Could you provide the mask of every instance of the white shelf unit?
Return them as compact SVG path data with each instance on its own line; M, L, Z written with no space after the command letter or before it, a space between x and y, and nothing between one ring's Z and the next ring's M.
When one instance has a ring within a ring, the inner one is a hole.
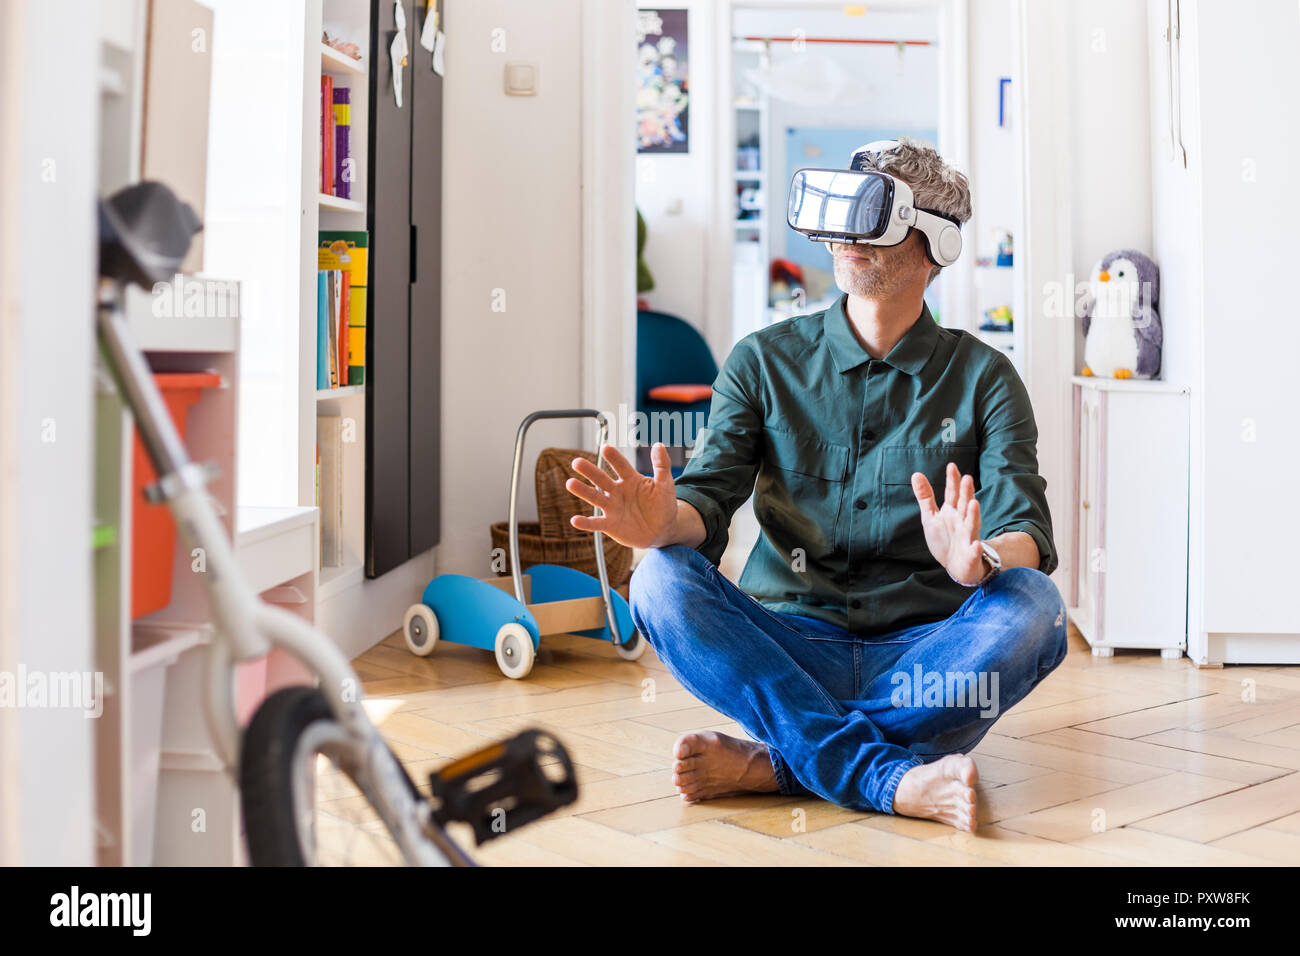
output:
M1186 645L1187 612L1189 389L1172 382L1073 377L1074 440L1071 520L1074 532L1073 576L1069 584L1069 613L1096 656L1112 656L1116 648L1159 649L1165 657L1180 657Z
M985 311L1004 305L1014 308L1014 293L1015 271L1012 266L999 266L991 264L976 264L971 271L975 309L971 326L973 333L982 341L1007 355L1017 370L1023 375L1022 352L1017 346L1018 340L1024 339L1021 329L1015 325L1015 316L1013 316L1013 330L982 330L977 327L985 321Z
M316 389L316 284L318 235L321 230L367 230L369 83L369 0L308 0L304 39L302 176L301 341L299 475L299 505L314 506L317 416L338 416L351 422L343 446L343 490L344 564L339 567L318 567L314 592L316 624L350 655L362 652L400 626L402 613L425 583L410 564L373 580L365 577L366 386ZM319 80L321 71L332 75L336 87L347 86L354 90L351 100L351 132L355 174L349 200L323 195L319 191L320 133ZM322 30L360 46L364 59L359 63L323 45ZM418 22L412 0L404 0L412 57L419 49L414 25Z
M315 399L319 402L330 402L358 396L363 396L365 392L364 385L346 386L327 389L317 389Z
M318 197L318 204L321 211L328 211L365 214L365 204L359 200L335 196L322 193Z
M766 324L769 316L768 264L771 254L772 198L770 160L770 116L766 93L757 89L753 95L733 102L735 138L729 149L729 161L733 169L734 187L738 197L739 189L752 185L758 188L760 208L756 217L740 219L738 205L734 226L736 240L733 255L733 339L738 339ZM743 75L747 68L767 66L769 54L767 44L735 38L733 42L734 60L733 89L748 88ZM758 142L758 169L740 169L741 143L755 137Z
M337 76L356 76L364 78L367 73L365 62L366 49L362 48L362 58L357 60L327 45L322 41L320 45L320 63L322 72Z
M165 608L131 621L131 589L134 427L111 380L100 370L95 403L95 666L104 675L104 714L94 722L97 861L103 865L229 865L244 862L237 788L214 753L199 707L199 667L213 632L207 595L190 553L178 540L172 560L172 598ZM240 283L200 274L187 276L178 292L128 290L125 307L132 337L158 371L217 371L222 385L205 390L187 415L186 446L194 461L215 463L219 475L208 487L247 579L262 598L311 620L315 616L319 534L315 507L237 508L240 383ZM144 0L122 0L120 14L135 21L101 44L106 88L101 107L100 188L104 195L141 178L142 103L148 8ZM308 678L296 663L276 654L240 666L236 679L239 716L243 722L268 690ZM317 178L313 161L310 180L313 240L301 250L314 266ZM307 72L318 83L320 17L316 17ZM309 393L301 414L314 424L316 402ZM201 297L190 299L191 283L201 283ZM184 307L166 309L168 295Z
M105 681L104 716L96 725L98 858L102 865L230 864L241 861L237 791L214 754L197 706L199 661L213 631L207 595L191 554L178 538L171 564L171 601L166 607L131 621L131 587L134 425L115 389L102 374L96 408L96 523L116 529L112 541L95 551L96 659ZM239 414L239 283L187 276L186 282L201 281L211 294L200 313L168 318L154 313L152 297L135 289L127 297L127 315L132 338L157 371L217 371L222 385L204 390L187 415L185 442L192 460L216 465L217 477L207 486L228 534L234 536L237 463L234 437ZM195 829L194 808L203 809L202 828Z

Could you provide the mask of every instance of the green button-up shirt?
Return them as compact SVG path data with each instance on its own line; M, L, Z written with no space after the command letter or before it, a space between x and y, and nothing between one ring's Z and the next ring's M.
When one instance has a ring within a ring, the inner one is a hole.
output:
M747 336L734 347L715 382L708 428L677 483L677 497L697 508L707 533L699 550L716 564L725 548L731 516L751 495L762 532L739 582L742 589L773 610L816 618L869 637L940 620L952 614L972 591L952 581L925 545L919 509L910 485L913 472L925 473L942 504L947 461L975 479L984 539L1015 530L1029 534L1038 545L1041 570L1049 574L1057 564L1043 478L1037 473L1037 430L1027 391L1009 359L968 333L938 327L927 308L884 360L872 359L853 335L842 298L830 309L785 321Z

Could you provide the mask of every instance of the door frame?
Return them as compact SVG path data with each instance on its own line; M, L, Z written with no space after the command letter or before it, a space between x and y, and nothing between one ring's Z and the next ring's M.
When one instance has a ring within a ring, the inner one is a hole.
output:
M636 314L635 183L636 0L582 0L582 155L581 164L582 242L581 247L582 289L581 402L618 418L611 423L611 441L618 443L624 409L635 409Z
M19 396L16 357L12 349L0 349L0 673L14 673L19 656L17 632L18 571L22 549L17 530L20 505L17 480L19 456L18 446ZM7 183L18 182L21 163L18 155L24 62L22 16L26 13L23 3L0 3L0 177ZM22 828L19 780L18 721L20 710L0 707L0 866L18 866L22 861ZM12 299L17 288L17 266L14 260L22 227L13 202L0 205L0 340L19 343L19 309Z
M1045 478L1059 561L1055 577L1058 583L1069 581L1074 572L1074 523L1070 490L1072 486L1073 415L1071 381L1074 371L1075 321L1072 308L1063 317L1049 314L1054 291L1064 291L1063 302L1074 304L1074 287L1060 290L1062 283L1072 283L1073 248L1070 151L1059 146L1069 140L1069 61L1058 52L1068 48L1067 13L1061 5L1015 0L1019 55L1012 85L1017 101L1017 175L1020 185L1020 219L1016 227L1015 314L1016 346L1023 356L1021 367L1037 422L1039 473Z
M1074 318L1044 316L1045 293L1071 276L1070 155L1056 145L1065 140L1069 118L1068 63L1056 53L1068 43L1066 12L1057 5L1014 0L1018 56L1012 82L1018 113L1017 175L1022 199L1016 234L1018 250L1013 310L1017 317L1017 347L1039 430L1039 470L1047 482L1059 553L1058 581L1067 581L1073 569L1070 499L1072 414L1070 382L1074 368ZM583 0L584 59L583 146L583 401L592 406L616 411L620 401L633 408L635 377L635 153L634 144L635 0ZM711 152L713 199L707 216L705 337L720 357L728 352L732 302L732 172L726 143L734 139L734 111L723 108L709 130L695 129L692 146ZM936 9L940 20L940 42L947 45L941 77L940 146L955 164L970 164L969 55L969 0L884 0L883 6ZM715 0L703 44L712 48L710 72L700 77L723 105L732 101L731 22L734 7L788 7L792 0ZM952 314L969 314L973 300L973 257L952 267L948 292ZM608 84L609 76L624 77L622 84Z
M711 152L713 198L708 217L704 334L715 354L723 357L730 351L732 327L732 265L734 248L732 151L728 144L735 141L735 111L725 106L734 100L732 18L735 9L791 8L802 4L795 0L716 0L712 24L712 72L708 78L709 87L717 90L718 116L701 147ZM969 0L880 0L870 6L876 9L933 11L938 19L940 50L940 96L937 128L939 153L959 168L970 168L969 47ZM951 316L969 316L973 308L973 256L965 256L941 274L945 306ZM844 5L830 0L811 0L801 5L836 9ZM701 130L692 130L693 145L703 139ZM959 326L974 328L973 319Z

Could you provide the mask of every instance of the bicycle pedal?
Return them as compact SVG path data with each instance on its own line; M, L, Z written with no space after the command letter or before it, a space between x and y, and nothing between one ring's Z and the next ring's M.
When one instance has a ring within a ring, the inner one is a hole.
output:
M526 730L508 739L491 745L459 759L430 775L433 818L440 826L455 821L469 824L479 845L520 827L576 800L577 786L572 763L563 745L551 734L538 730Z

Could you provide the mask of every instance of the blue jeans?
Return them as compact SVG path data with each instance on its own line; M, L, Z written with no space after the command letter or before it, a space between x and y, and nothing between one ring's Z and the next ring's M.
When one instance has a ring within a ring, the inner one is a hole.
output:
M895 788L907 770L945 755L973 750L1000 714L1020 700L1065 658L1067 625L1064 604L1052 580L1033 568L1009 568L978 589L946 620L864 638L819 620L769 611L729 582L700 552L681 546L650 550L630 580L633 620L677 680L700 700L739 723L753 738L767 744L781 794L815 794L846 808L892 812Z

